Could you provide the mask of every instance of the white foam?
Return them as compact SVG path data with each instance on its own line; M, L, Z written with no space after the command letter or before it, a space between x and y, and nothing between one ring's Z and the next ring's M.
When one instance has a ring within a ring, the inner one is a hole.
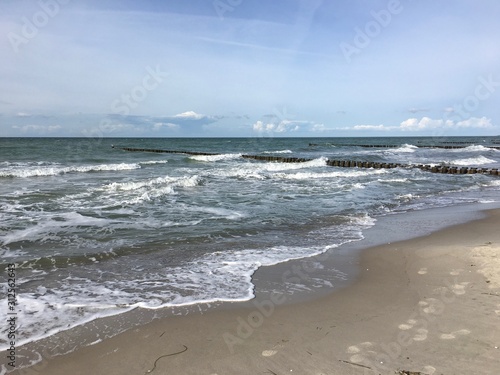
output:
M292 153L292 151L287 149L287 150L270 151L263 151L263 153L268 154L288 154Z
M364 189L366 188L363 184L359 183L355 183L351 185L351 190L354 189Z
M191 187L196 186L200 184L201 180L196 174L192 176L188 176L174 177L169 176L159 177L151 179L135 182L114 183L104 186L104 190L115 191L128 191L139 190L144 188L148 188L165 185L172 187L173 186L178 186Z
M169 162L166 160L154 160L152 161L148 161L140 162L139 164L144 165L148 165L161 164L165 164Z
M22 257L28 255L28 252L27 252L23 250L16 250L6 249L0 248L0 259L6 260L7 259L13 259Z
M481 155L481 156L471 158L452 160L454 161L449 162L449 164L456 165L461 165L466 166L473 165L471 166L478 165L482 165L487 164L494 163L497 161L490 159L489 159Z
M16 230L8 232L6 235L0 236L1 245L6 245L14 242L23 241L46 241L54 236L70 227L82 226L103 227L109 224L111 222L106 219L96 218L82 215L76 212L68 212L55 215L49 218L42 216L34 220L35 224L25 229Z
M211 176L234 177L245 179L252 179L263 180L273 178L281 178L280 176L269 172L278 172L283 171L283 172L303 169L307 169L326 166L327 158L320 158L305 162L299 163L285 163L269 162L261 163L247 162L230 168L218 169L209 171Z
M199 206L194 209L198 212L203 212L215 215L215 217L221 217L225 218L229 220L237 220L245 216L244 214L236 211L218 207L199 207Z
M44 294L40 293L19 293L17 296L18 305L23 307L17 313L18 321L22 323L22 329L18 331L16 343L19 347L33 341L39 340L86 323L101 317L111 316L132 310L131 306L122 307L108 304L107 305L78 303L77 300L84 300L84 296L80 293L74 295L75 304L71 304L71 294L54 289ZM114 291L104 288L96 288L99 290L94 290L89 286L93 293L108 293L101 296L104 297L108 295L112 300ZM7 320L5 313L0 313L0 318ZM8 348L1 345L0 350L3 351ZM90 302L88 298L86 302Z
M136 163L121 163L117 164L111 164L89 165L65 167L55 165L53 166L13 166L0 169L0 177L16 177L27 178L31 177L54 176L70 173L81 173L105 171L117 171L138 169L142 167Z
M409 193L407 194L402 194L397 196L396 198L404 202L408 202L414 199L419 198L419 197L420 196Z
M104 192L103 199L107 198L108 203L116 204L135 205L150 201L163 196L176 194L175 188L184 188L195 187L201 185L203 181L197 174L190 176L178 176L180 177L168 176L160 177L138 181L113 183L103 186L100 190ZM119 201L112 201L117 199Z
M390 178L388 179L380 179L376 180L379 182L386 183L404 183L409 182L409 179L407 178Z
M377 220L377 219L372 217L367 214L366 214L362 216L355 216L350 218L350 223L353 224L358 225L356 226L370 227L374 226Z
M464 148L452 149L450 151L459 153L468 152L476 152L495 151L500 151L498 150L493 148L489 148L481 145L472 145Z
M401 146L401 147L389 150L384 150L390 153L414 153L418 148L417 146L409 144L405 144Z
M344 170L320 173L310 172L284 173L277 173L271 174L272 178L284 179L299 180L306 180L317 179L319 180L343 177L360 177L364 176L377 175L387 173L386 171L381 169L373 170L368 169L364 170L359 170L351 169L353 170L344 171Z
M218 155L193 155L188 158L199 161L211 162L225 160L231 160L240 158L243 154L222 154Z
M299 163L278 163L270 162L261 164L261 169L267 171L273 171L294 170L307 168L320 167L326 166L327 158L323 157L322 157L308 161Z

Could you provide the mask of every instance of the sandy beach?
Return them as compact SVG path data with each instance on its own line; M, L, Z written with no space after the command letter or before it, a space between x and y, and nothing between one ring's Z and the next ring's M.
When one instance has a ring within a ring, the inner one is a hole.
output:
M43 361L32 368L18 371L23 374L60 375L97 374L205 374L209 375L242 374L309 374L313 375L346 374L496 374L500 366L500 235L499 228L500 210L489 210L486 218L448 228L420 238L370 248L363 251L360 261L360 276L354 284L312 301L285 305L283 295L275 294L240 305L234 304L228 309L213 309L206 312L158 320L91 346L79 349L72 353Z

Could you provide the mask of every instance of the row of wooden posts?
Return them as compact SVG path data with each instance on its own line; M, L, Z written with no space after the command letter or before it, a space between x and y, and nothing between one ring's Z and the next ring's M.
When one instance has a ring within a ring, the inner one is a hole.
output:
M434 166L421 164L416 165L412 164L390 163L371 162L347 160L335 160L327 159L326 164L330 166L349 168L371 168L380 169L403 168L416 168L434 173L451 174L483 174L499 176L498 168L459 167L455 166L439 165ZM311 161L312 159L292 157L268 156L264 155L242 155L242 158L271 162L294 163L299 163ZM216 153L197 152L193 151L172 150L150 149L122 147L124 151L139 152L170 153L177 154L183 154L200 156L209 156L220 155Z

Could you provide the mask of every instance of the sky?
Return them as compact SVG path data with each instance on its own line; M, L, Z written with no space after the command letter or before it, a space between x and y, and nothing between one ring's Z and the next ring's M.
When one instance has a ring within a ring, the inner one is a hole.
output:
M0 137L330 137L500 135L500 2L496 0L362 0L354 1L332 0L123 0L78 1L74 0L0 0Z

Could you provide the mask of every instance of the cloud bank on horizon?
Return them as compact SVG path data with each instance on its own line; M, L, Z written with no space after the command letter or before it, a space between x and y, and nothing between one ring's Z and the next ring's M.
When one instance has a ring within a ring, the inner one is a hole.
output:
M133 1L8 0L0 2L0 136L165 137L200 136L339 136L500 135L500 44L499 1L454 0L449 2L398 0L379 0L342 2L323 0L296 0L256 1L247 0Z

